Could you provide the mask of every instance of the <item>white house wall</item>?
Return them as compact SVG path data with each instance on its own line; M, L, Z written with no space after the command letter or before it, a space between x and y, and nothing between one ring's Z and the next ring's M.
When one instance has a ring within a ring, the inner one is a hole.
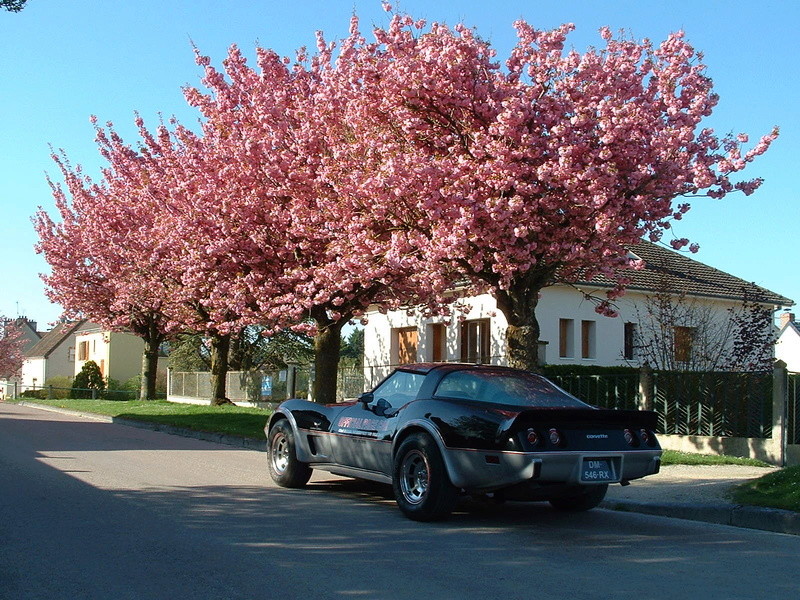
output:
M21 385L22 391L35 387L40 388L44 386L46 379L46 362L44 358L29 358L24 360L21 372Z
M619 316L611 318L595 313L595 303L586 299L583 294L570 286L550 286L542 291L537 310L540 332L540 340L546 342L543 359L546 364L571 364L603 366L617 366L637 364L624 358L624 323L638 323L646 298L642 293L630 292L615 303ZM447 319L443 317L423 318L418 313L400 310L382 314L376 311L368 313L368 322L365 328L365 372L370 384L374 384L389 373L398 363L397 337L394 331L400 328L416 327L418 336L416 361L427 362L432 360L430 325L450 321L446 326L445 361L456 361L460 359L460 322L458 316ZM507 322L503 314L497 309L495 300L489 295L482 295L468 300L471 310L463 316L467 320L490 318L491 354L493 363L503 364L505 337ZM573 319L572 355L565 357L559 357L559 319ZM720 320L727 318L729 309L737 304L726 300L696 298L697 305L711 307ZM594 344L591 358L582 357L581 333L583 321L594 322ZM593 290L596 296L602 297L602 291Z
M775 350L776 358L781 360L786 363L788 371L796 373L800 372L800 335L791 327L785 327L777 341Z

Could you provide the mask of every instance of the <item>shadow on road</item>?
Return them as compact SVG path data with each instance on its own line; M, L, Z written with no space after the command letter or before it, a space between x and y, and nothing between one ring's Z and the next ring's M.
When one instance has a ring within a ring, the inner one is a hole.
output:
M797 583L786 569L800 552L800 542L797 538L600 510L579 514L558 513L545 504L463 502L448 522L425 524L408 521L397 508L388 486L318 474L305 490L285 490L264 485L178 485L109 491L90 485L36 459L47 444L25 440L25 429L36 428L34 440L58 427L70 431L58 448L102 450L135 447L152 451L133 430L122 439L101 442L94 435L102 423L42 423L20 419L13 423L0 421L2 435L13 429L16 443L0 445L0 598L19 600L34 598L146 599L151 598L235 599L282 598L522 598L532 590L551 590L554 597L635 599L668 597L676 599L697 597L754 598L768 588L775 597L797 597ZM154 468L173 459L167 442ZM181 451L194 448L194 440L178 439ZM219 452L202 459L215 460Z

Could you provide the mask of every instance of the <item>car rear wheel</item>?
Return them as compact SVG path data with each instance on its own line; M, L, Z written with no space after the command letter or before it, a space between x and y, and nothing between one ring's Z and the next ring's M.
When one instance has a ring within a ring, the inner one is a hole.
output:
M577 512L586 511L596 507L602 502L606 494L608 488L608 484L603 484L599 485L593 485L583 486L581 491L577 494L552 499L548 502L555 508L562 511Z
M268 441L268 464L270 474L274 482L283 487L290 488L301 488L308 482L313 470L306 464L297 459L294 434L290 425L286 419L281 419L273 425L270 431Z
M419 521L432 521L446 518L454 507L457 497L457 490L450 482L443 460L434 440L429 435L422 433L415 433L402 442L394 458L393 479L394 494L400 510L409 518Z

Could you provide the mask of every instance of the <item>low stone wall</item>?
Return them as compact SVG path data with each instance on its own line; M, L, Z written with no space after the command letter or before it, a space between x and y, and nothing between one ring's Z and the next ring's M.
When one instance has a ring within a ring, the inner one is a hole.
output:
M734 438L703 436L669 435L659 434L658 439L663 449L694 453L747 457L757 459L780 467L782 462L779 444L772 439L750 438ZM800 445L788 445L786 453L786 466L790 466L800 464Z

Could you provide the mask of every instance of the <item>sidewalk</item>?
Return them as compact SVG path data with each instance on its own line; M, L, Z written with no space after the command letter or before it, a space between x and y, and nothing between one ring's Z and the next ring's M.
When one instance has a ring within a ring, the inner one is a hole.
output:
M733 504L727 492L739 483L762 476L772 470L768 468L732 465L692 466L686 465L662 466L660 473L632 482L629 486L611 485L601 508L706 522L796 535L800 535L800 514L790 511ZM92 419L151 430L259 451L266 451L266 441L195 431L172 426L110 417L61 409L24 401L22 405L39 409L65 413Z
M766 468L732 465L693 466L686 465L663 466L658 474L634 481L628 486L611 485L602 507L613 510L634 512L791 534L800 536L800 513L782 510L734 504L727 494L734 486L745 481L757 478L773 470Z

